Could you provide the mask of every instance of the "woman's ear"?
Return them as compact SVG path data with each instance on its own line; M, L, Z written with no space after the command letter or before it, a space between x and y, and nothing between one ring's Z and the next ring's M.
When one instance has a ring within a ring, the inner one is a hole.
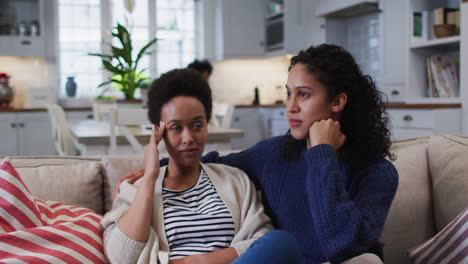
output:
M342 111L346 105L347 101L347 94L343 92L335 96L334 101L333 99L332 108L331 106L332 112L333 112L337 113Z

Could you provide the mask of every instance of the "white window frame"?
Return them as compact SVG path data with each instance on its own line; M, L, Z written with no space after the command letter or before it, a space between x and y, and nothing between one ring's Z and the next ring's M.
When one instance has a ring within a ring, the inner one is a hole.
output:
M121 0L100 0L101 10L100 9L101 17L101 53L110 53L109 46L105 43L110 43L112 39L111 35L105 33L112 31L114 26L112 23L112 1L123 1ZM202 0L194 0L195 36L195 58L202 58L204 54L203 30L203 21ZM148 39L150 40L157 37L157 27L156 6L157 0L148 0ZM157 63L157 53L151 54L149 59L150 63L149 71L149 75L155 77L155 78L163 73L158 72ZM60 78L60 49L57 48L57 77ZM110 77L110 73L102 69L102 80L105 81ZM60 87L60 79L57 79L59 90L57 92L58 96L62 96L60 89L64 89L64 87ZM56 42L58 47L59 43L59 35L57 34ZM57 32L59 31L58 20L57 18ZM58 11L58 1L56 0L57 9ZM58 19L58 12L57 17Z

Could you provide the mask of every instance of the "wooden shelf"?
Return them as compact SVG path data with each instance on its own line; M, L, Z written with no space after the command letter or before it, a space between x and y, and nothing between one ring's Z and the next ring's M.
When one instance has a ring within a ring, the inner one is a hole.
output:
M452 36L454 37L449 37L445 38L435 39L413 43L410 44L410 48L413 49L417 49L421 48L432 47L450 45L459 45L460 41L460 36Z
M436 97L430 98L431 97L417 98L412 98L410 97L406 99L406 103L415 104L460 104L462 101L460 97L439 98L434 98Z
M432 104L428 103L424 104L416 104L396 103L388 103L390 104L386 104L386 108L389 109L437 109L456 108L461 108L461 104Z

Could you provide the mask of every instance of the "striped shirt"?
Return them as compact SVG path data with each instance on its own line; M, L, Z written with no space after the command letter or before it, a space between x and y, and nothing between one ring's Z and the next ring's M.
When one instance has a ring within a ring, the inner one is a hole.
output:
M175 259L187 256L212 252L221 249L229 247L234 236L235 228L232 216L211 182L206 173L202 170L200 177L195 185L183 191L176 191L163 188L163 206L165 230L170 250L170 259Z

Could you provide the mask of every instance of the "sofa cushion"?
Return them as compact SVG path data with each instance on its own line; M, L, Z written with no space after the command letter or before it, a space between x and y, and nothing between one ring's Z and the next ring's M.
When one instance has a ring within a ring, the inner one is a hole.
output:
M5 263L95 263L106 263L103 250L102 231L99 223L102 217L88 209L65 205L58 202L47 201L35 198L30 192L13 166L9 162L5 161L0 164L0 262Z
M102 193L102 187L103 189L100 161L100 159L93 159L58 157L16 157L11 159L12 165L16 167L26 185L29 186L32 194L40 199L57 201L71 205L88 208L100 214L104 213L104 205Z
M433 191L434 209L436 226L438 231L443 228L468 205L468 138L454 135L441 135L431 137L428 147L430 169L433 185Z
M427 144L423 142L412 144L406 144L392 147L392 152L396 155L397 160L393 162L399 174L399 184L396 195L391 207L386 221L381 239L384 244L384 255L385 263L410 263L407 254L407 250L415 246L429 238L435 233L433 218L432 199L432 190L428 173Z
M112 210L112 202L114 195L117 182L128 173L136 170L144 168L144 161L143 156L109 156L103 158L102 161L104 181L104 194L105 210L106 212Z
M468 259L468 207L467 207L441 231L436 235L422 244L413 249L409 250L409 258L416 264L428 264L451 263L465 263Z

